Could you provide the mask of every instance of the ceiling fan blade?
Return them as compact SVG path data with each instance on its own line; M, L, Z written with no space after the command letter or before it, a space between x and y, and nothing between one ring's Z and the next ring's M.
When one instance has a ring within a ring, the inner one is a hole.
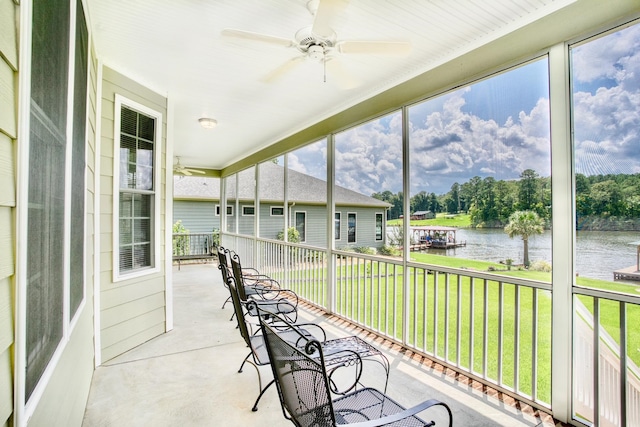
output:
M260 80L265 83L269 83L274 82L282 77L296 66L301 63L304 58L303 56L299 56L292 58L273 70Z
M189 176L190 176L193 174L189 171L185 169L181 169L178 171L184 175Z
M187 169L183 169L183 171L188 172L190 173L188 174L195 173L200 174L204 174L207 172L195 169L185 168Z
M400 56L409 54L412 48L411 44L407 42L397 41L342 41L337 44L338 51L343 54L368 54L391 55L396 55Z
M346 90L355 88L360 85L360 82L339 63L341 62L334 60L327 60L326 64L328 76L329 74L329 79L335 78L335 82L337 86L341 89Z
M348 5L348 0L320 0L316 11L312 29L312 33L318 36L322 36L327 37L332 35L335 31L330 27L335 17L341 13Z
M242 30L232 29L224 29L221 33L222 36L254 41L257 41L274 45L277 45L285 47L291 47L295 44L289 39L257 33Z

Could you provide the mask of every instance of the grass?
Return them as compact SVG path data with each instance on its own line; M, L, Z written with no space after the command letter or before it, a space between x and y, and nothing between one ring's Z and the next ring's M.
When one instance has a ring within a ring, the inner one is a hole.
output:
M487 271L490 267L503 269L504 270L493 272L505 276L541 281L551 283L551 273L547 272L513 269L509 271L505 270L503 265L487 262L435 255L423 254L412 254L412 259L418 262L450 267L474 269L480 271ZM603 300L600 306L600 323L611 337L620 345L620 310L618 302ZM640 306L627 304L627 339L628 353L635 364L640 365L640 334L630 332L635 329L629 325L640 325ZM626 284L582 277L576 277L576 286L628 294L631 293L637 295L640 291L640 286ZM579 300L594 314L593 297L578 295Z
M487 297L485 305L485 285L483 281L473 280L469 276L441 275L427 274L426 279L422 269L408 269L411 278L408 299L408 344L426 352L436 355L495 381L502 379L502 384L515 388L515 365L519 367L518 390L525 394L533 394L532 358L533 332L531 325L534 291L538 299L537 363L536 398L546 403L550 401L550 375L551 299L546 291L525 290L520 292L519 303L515 304L516 286L503 284L503 306L499 305L499 283L494 281L488 281L486 291ZM404 273L402 267L379 263L344 265L337 274L343 279L338 282L338 312L395 338L399 340L403 339L404 290L401 285ZM501 352L497 345L501 312L502 310L503 344ZM485 308L487 312L486 338L484 334ZM520 323L516 332L516 319L519 314ZM395 317L396 324L391 323ZM515 350L517 344L520 351Z

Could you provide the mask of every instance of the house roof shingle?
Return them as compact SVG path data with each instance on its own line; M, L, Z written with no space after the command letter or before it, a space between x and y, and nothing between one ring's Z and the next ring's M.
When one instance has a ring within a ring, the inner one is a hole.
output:
M312 204L326 204L326 181L289 169L288 173L289 187L289 202ZM174 199L183 200L220 200L220 191L219 178L174 176ZM284 200L284 168L272 162L265 162L260 165L260 199L265 202L275 202ZM342 187L336 186L334 196L336 205L364 206L386 208L392 206L388 203ZM249 169L239 173L239 200L254 200L254 169ZM230 180L227 192L231 195L235 195L235 180Z

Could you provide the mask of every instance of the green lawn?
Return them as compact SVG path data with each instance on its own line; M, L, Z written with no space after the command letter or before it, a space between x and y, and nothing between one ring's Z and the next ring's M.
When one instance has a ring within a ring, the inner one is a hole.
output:
M533 342L532 313L534 290L521 290L517 307L515 301L516 287L512 285L503 285L502 323L503 327L503 347L500 355L497 341L500 320L499 283L489 280L486 284L487 333L486 354L484 348L485 281L475 280L472 286L469 276L440 275L428 274L426 281L421 269L410 269L409 311L408 344L432 354L445 358L451 363L459 362L461 367L469 369L470 352L473 351L472 370L493 380L498 380L499 362L502 362L502 379L504 386L515 387L514 376L516 361L519 367L518 389L525 394L533 394L531 367ZM387 272L385 264L374 263L369 265L345 266L339 274L344 279L338 282L338 312L400 340L403 336L402 316L404 291L400 285L403 281L403 271L401 267L391 267ZM537 398L545 402L550 402L550 370L551 300L547 292L536 291L538 300ZM519 313L520 325L516 332L516 313ZM514 351L517 336L520 352ZM486 372L482 371L486 358ZM474 345L470 346L472 332ZM395 316L396 324L391 323ZM447 308L447 291L449 303Z

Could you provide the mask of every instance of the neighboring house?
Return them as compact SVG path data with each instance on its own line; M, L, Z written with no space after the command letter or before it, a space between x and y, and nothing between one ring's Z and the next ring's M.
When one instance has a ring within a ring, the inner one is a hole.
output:
M410 219L413 220L420 220L431 219L435 218L435 213L429 210L425 211L417 211L412 214L411 213Z
M289 188L286 210L284 204L284 168L272 162L266 162L260 165L260 230L258 236L275 240L284 229L284 214L288 215L289 224L297 228L305 244L326 247L327 226L326 217L326 181L292 170L288 171ZM386 242L386 212L391 204L341 187L335 187L335 198L334 236L337 248L350 247L382 247ZM181 220L183 225L192 233L208 232L220 226L220 180L216 178L207 178L192 176L175 176L174 181L174 221ZM235 227L237 222L240 233L254 235L255 214L253 178L254 169L239 173L240 190L237 205L234 198L227 201L227 211L229 227ZM235 182L231 182L226 194L235 194Z

